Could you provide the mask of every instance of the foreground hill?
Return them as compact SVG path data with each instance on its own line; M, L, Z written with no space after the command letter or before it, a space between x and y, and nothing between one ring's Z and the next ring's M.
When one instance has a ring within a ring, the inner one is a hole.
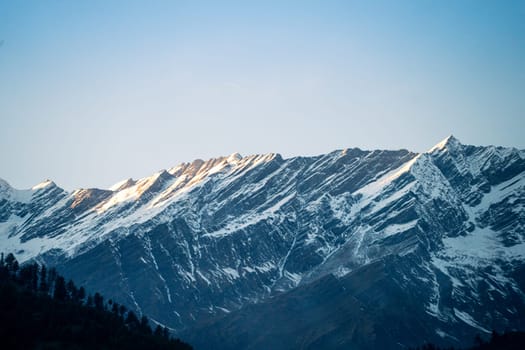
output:
M26 264L20 268L17 261L11 253L4 259L3 253L0 260L0 344L3 349L112 349L191 350L192 346L171 338L167 329L157 326L153 333L148 320L144 315L139 319L133 312L110 300L106 303L100 294L86 295L83 287L77 288L72 281L67 282L53 269L48 270L36 264Z
M125 180L108 190L80 189L68 194L49 180L27 191L15 190L5 183L0 186L0 248L16 252L23 258L55 264L61 273L128 305L185 334L195 334L197 343L207 348L243 344L246 348L261 349L273 342L306 349L321 344L354 344L358 348L401 348L430 342L440 345L468 345L476 333L489 334L491 330L525 330L525 209L525 151L510 148L469 146L451 136L421 155L407 151L368 151L348 149L314 157L283 158L276 154L245 157L235 154L228 157L182 164L140 180ZM258 328L257 321L268 326Z

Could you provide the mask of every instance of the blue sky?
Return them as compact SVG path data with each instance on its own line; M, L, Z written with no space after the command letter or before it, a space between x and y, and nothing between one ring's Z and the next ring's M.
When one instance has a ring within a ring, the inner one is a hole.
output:
M95 1L0 1L0 176L17 188L27 188L47 178L66 188L107 187L124 178L146 176L160 169L198 158L204 159L238 152L244 155L277 152L286 157L318 154L348 147L425 150L451 133L467 144L493 144L525 148L525 1Z

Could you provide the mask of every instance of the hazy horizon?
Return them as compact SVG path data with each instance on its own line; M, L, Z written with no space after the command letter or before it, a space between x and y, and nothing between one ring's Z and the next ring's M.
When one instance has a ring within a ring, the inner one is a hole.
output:
M525 107L525 20L525 1L494 2L490 1L402 1L394 3L383 1L229 2L194 1L94 1L86 2L52 1L0 2L0 177L16 188L28 188L48 178L67 190L93 187L106 188L127 177L140 178L181 163L233 154L279 153L284 157L321 154L343 148L427 150L452 133L464 144L508 146L525 149Z

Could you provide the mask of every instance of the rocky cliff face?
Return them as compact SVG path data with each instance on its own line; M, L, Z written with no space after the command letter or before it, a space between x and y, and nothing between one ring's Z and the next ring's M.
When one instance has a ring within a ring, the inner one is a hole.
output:
M367 151L349 149L320 156L283 159L278 154L244 157L234 154L229 157L183 164L139 180L125 180L108 190L82 189L69 194L48 181L23 192L0 182L0 249L14 251L23 260L34 259L57 265L61 272L88 286L131 306L178 331L188 330L203 347L220 344L225 348L269 348L280 342L284 348L306 348L313 346L372 348L378 346L394 348L430 341L453 345L478 332L509 328L525 329L525 311L525 151L505 148L467 146L450 137L423 154L401 151ZM267 323L266 329L256 326Z

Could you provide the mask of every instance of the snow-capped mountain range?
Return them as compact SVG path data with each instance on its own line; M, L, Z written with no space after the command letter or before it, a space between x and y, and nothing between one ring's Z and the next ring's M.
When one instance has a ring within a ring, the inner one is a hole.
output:
M52 264L75 281L119 301L188 336L198 346L220 348L334 348L401 348L431 341L445 345L469 344L474 334L507 329L525 329L525 150L464 145L450 136L426 152L341 150L318 156L283 159L278 153L245 157L238 155L183 164L142 179L122 181L108 189L83 189L67 192L48 180L28 190L16 190L0 179L0 251L15 252L20 261L35 260Z

